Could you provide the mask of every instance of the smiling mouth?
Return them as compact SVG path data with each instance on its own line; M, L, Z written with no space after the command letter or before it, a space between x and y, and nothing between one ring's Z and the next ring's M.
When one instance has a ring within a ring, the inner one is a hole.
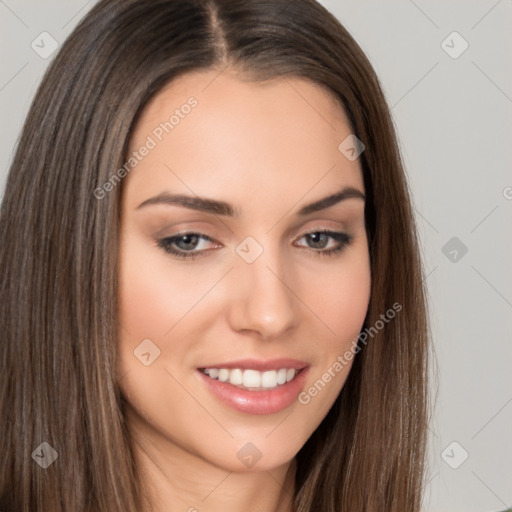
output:
M286 368L280 368L276 370L260 371L252 369L230 368L232 369L222 368L200 368L199 370L210 378L222 382L228 383L240 389L251 391L267 391L279 388L295 379L298 374L304 369Z

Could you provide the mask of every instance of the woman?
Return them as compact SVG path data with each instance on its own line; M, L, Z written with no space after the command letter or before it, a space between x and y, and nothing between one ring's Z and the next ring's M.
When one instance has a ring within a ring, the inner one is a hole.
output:
M409 195L391 118L378 79L358 45L334 17L313 0L156 0L101 0L68 38L46 74L29 113L9 175L1 212L2 329L1 394L3 464L0 474L0 510L21 511L277 510L282 511L420 511L427 423L427 327L421 263Z

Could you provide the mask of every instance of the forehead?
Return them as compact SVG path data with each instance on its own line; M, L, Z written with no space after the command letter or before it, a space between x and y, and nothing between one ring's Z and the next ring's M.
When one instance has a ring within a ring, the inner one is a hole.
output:
M136 151L151 137L155 146L127 178L139 190L152 194L158 187L177 188L188 193L187 187L197 194L234 190L237 184L255 193L265 193L285 187L290 195L300 197L321 178L335 186L347 184L363 187L359 161L350 161L339 151L338 145L353 132L346 114L334 96L324 88L306 79L294 77L280 77L262 82L249 81L238 72L231 70L188 73L177 78L153 97L144 109L131 138L129 153Z
M350 129L350 124L342 106L332 93L322 86L300 77L284 76L260 82L250 80L240 71L229 69L220 72L216 70L192 72L179 76L155 95L145 107L136 127L132 141L135 146L143 140L138 136L144 136L150 129L169 119L172 113L178 110L192 98L197 99L198 107L194 112L194 124L200 126L200 120L206 123L214 117L248 128L251 121L253 133L262 128L270 130L274 127L286 127L288 133L293 128L310 136L314 130L322 134L329 129L334 132L340 125ZM175 135L181 130L175 130Z

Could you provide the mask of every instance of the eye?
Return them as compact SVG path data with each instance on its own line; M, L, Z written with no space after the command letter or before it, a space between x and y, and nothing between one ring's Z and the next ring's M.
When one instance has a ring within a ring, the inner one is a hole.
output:
M307 242L309 250L310 248L316 255L323 256L331 256L341 251L352 242L353 238L352 236L346 233L327 230L321 230L308 233L302 236L300 240L304 238Z
M208 250L208 242L213 243L213 240L207 236L202 234L189 232L158 240L157 245L166 252L182 258L192 257L196 257Z
M200 233L188 232L164 238L157 241L157 246L163 249L166 253L171 254L179 258L193 258L205 255L210 249L221 246L209 237ZM321 256L333 256L341 251L352 242L353 237L346 233L327 230L319 230L304 234L299 240L305 239L307 244L306 248L316 255ZM305 247L299 244L298 247ZM207 247L212 244L214 247Z

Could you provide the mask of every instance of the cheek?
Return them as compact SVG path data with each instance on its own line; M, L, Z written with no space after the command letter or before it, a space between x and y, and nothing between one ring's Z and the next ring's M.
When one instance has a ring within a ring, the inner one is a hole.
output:
M344 385L354 362L357 338L362 328L367 311L371 290L371 273L368 253L364 246L338 264L335 271L317 274L314 287L309 286L310 307L318 316L317 328L319 335L315 336L317 349L316 354L317 358L303 391L299 396L299 402L308 414L308 426L311 434L331 408Z
M363 249L355 251L337 266L335 271L317 273L314 282L314 286L309 285L308 300L312 310L318 315L320 321L326 326L324 340L328 347L336 347L339 351L358 336L366 315L371 291L371 276L369 258L367 251ZM312 281L310 276L304 276L304 280Z
M334 318L334 328L336 332L345 332L348 327L351 337L356 337L359 333L366 315L370 297L371 285L369 262L367 263L363 261L348 272L343 272L337 286L331 285L330 292L334 298L332 303L337 302L337 308L332 311Z
M147 271L129 272L127 268L127 274L123 276L120 285L120 325L125 328L133 342L139 341L145 338L160 339L172 325L172 319L168 314L168 310L173 311L177 304L172 304L172 294L166 294L165 288Z
M131 334L136 337L161 337L172 326L172 318L168 311L175 311L178 305L176 297L169 289L163 276L159 276L158 268L145 263L139 265L133 264L128 264L121 270L120 287L120 317L121 325L126 327ZM130 252L130 257L135 256Z
M163 339L166 333L194 306L204 293L206 285L191 281L190 273L179 271L177 264L171 265L164 252L146 241L139 241L136 236L127 238L121 246L122 256L120 268L119 305L119 314L121 325L126 327L132 338L150 338Z

